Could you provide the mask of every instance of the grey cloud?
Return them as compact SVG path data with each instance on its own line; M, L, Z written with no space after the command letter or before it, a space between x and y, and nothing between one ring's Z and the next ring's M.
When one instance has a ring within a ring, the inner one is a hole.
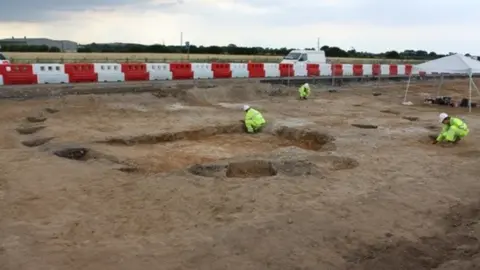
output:
M99 10L106 9L110 10L124 6L128 6L134 9L163 8L168 8L183 3L183 0L173 0L157 1L156 4L149 0L82 0L78 1L58 0L13 0L9 1L2 1L1 10L0 22L32 22L58 20L57 16L58 12L73 11Z
M292 19L295 25L309 24L317 22L343 23L343 22L376 24L388 27L401 26L415 26L428 25L472 23L479 23L478 15L476 14L480 8L480 1L468 1L468 8L463 5L455 5L448 1L428 0L421 1L417 0L390 1L380 0L368 0L346 1L352 4L345 6L326 5L322 7L322 0L312 1L307 1L312 4L302 2L300 5L293 5L291 1L259 0L242 0L241 2L254 6L265 8L272 7L282 10L282 14L271 19L269 23L282 26L287 25L292 25Z

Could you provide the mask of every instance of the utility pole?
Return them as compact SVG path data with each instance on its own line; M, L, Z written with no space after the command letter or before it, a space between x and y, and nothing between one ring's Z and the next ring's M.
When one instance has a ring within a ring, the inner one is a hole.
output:
M318 36L317 41L317 50L320 51L320 39Z
M183 32L181 32L180 35L180 45L182 48L183 44Z

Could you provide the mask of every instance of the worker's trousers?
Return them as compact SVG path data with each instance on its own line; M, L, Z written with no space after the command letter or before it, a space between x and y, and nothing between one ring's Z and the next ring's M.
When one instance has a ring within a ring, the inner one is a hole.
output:
M298 93L300 94L300 99L305 99L310 95L306 92L302 92Z
M467 130L461 129L455 126L451 126L444 134L445 141L451 142L455 142L459 140L468 135L469 131L470 130Z
M261 132L263 128L266 124L267 123L262 123L264 124L256 125L252 125L253 132L251 133L256 133ZM245 124L245 121L243 120L240 121L244 124L244 129L248 134L248 130Z

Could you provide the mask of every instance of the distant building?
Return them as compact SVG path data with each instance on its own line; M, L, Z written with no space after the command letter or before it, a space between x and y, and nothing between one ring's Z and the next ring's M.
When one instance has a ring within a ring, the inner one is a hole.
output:
M49 47L55 47L59 48L63 52L77 52L78 48L78 44L76 42L65 40L55 40L44 38L26 38L28 37L20 38L15 38L13 37L8 39L0 39L0 45L29 45L38 46L45 45Z

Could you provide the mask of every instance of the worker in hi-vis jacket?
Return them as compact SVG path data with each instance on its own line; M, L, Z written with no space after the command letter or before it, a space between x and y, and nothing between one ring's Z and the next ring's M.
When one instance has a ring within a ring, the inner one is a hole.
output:
M309 96L311 92L311 91L310 87L308 83L306 83L302 85L299 89L300 100L301 99L307 99Z
M245 117L244 122L246 130L249 133L255 133L260 132L263 127L265 126L266 122L265 120L260 112L252 108L248 105L243 105L243 109L245 113Z
M439 122L443 124L442 130L433 143L434 144L439 142L456 143L460 141L463 138L468 135L469 131L468 127L465 122L458 118L452 117L445 113L441 113L439 116Z

